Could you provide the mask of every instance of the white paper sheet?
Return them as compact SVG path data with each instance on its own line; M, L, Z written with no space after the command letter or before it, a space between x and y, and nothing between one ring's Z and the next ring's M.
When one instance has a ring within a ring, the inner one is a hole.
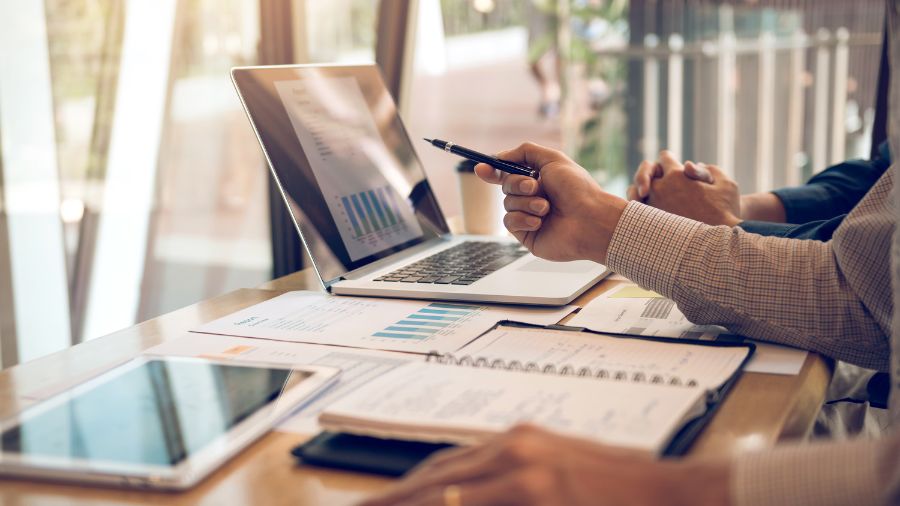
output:
M756 350L750 362L745 367L745 372L751 372L786 375L798 375L808 355L807 351L789 347L755 341L751 341L756 345Z
M335 403L323 412L320 419L326 428L383 437L409 438L422 441L477 442L493 434L502 432L519 423L527 422L559 432L593 439L608 444L658 453L691 412L695 412L705 393L704 389L678 386L497 370L459 366L409 362Z
M420 353L456 351L500 321L510 320L541 325L555 324L575 309L574 305L555 308L433 302L425 301L337 296L307 290L287 293L193 329L197 332L298 342L347 346L361 348Z
M567 324L602 332L674 338L712 339L727 329L712 325L694 325L679 311L674 302L655 293L644 290L634 284L625 284L601 295L582 308Z
M296 364L309 364L329 366L341 369L342 373L336 384L300 408L279 424L278 430L308 435L319 432L317 418L320 411L336 400L402 364L412 360L422 360L421 356L399 353L354 349L342 347L292 343L206 334L193 333L165 342L144 352L151 355L204 357L226 360Z

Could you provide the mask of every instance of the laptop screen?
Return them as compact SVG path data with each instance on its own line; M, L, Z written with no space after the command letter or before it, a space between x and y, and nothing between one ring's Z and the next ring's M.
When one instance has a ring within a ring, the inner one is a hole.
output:
M281 191L322 278L329 282L349 271L448 232L447 226L391 98L375 65L357 66L295 66L240 68L233 70L234 81L262 144Z

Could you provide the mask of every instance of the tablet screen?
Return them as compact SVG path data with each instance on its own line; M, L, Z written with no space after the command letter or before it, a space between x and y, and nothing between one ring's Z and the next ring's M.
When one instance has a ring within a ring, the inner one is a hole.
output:
M296 370L220 364L197 360L176 360L160 359L146 362L116 375L107 375L107 379L87 389L79 388L62 395L65 401L53 403L49 409L34 409L32 414L26 411L19 425L8 429L2 433L2 451L26 456L92 460L133 464L165 466L176 465L197 452L248 417L277 399L287 384L309 377L311 373Z

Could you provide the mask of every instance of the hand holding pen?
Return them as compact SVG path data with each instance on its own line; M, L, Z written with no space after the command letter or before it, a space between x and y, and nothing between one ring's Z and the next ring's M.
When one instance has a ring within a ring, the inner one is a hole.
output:
M428 142L432 145L449 153L455 154L472 161L487 164L499 170L507 173L526 176L535 179L539 178L539 172L525 166L510 162L463 147L449 141L425 138L424 140Z

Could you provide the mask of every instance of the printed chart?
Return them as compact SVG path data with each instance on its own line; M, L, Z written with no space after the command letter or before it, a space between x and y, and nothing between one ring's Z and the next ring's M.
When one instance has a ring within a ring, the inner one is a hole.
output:
M555 323L571 312L572 306L557 308L527 308L510 306L458 304L396 299L380 299L360 297L333 296L318 292L297 291L284 294L193 329L197 332L305 343L339 345L359 348L426 353L431 351L454 352L504 319L542 325Z
M438 303L431 303L381 331L374 333L372 336L395 339L410 339L419 340L426 339L444 330L458 325L463 321L472 317L483 311L484 306L478 306Z

